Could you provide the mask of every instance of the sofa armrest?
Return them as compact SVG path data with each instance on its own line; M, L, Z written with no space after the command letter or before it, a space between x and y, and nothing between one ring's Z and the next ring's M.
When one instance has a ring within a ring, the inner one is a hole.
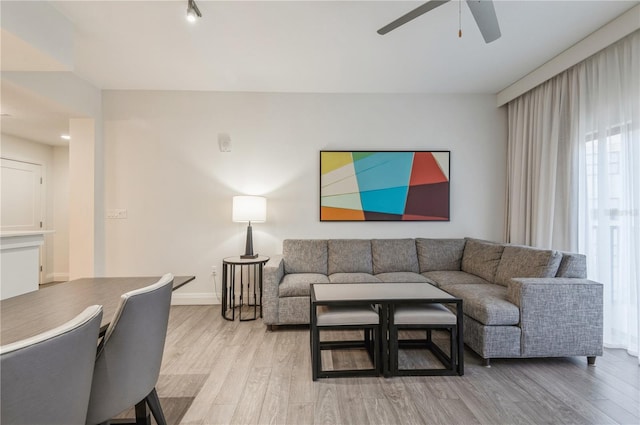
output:
M263 322L268 325L278 324L278 319L279 285L284 275L284 262L282 254L271 257L264 267L263 272L262 304L263 318Z
M585 279L573 278L513 278L508 282L507 295L508 300L520 308L520 326L522 331L521 352L523 357L570 356L601 356L603 349L603 284Z

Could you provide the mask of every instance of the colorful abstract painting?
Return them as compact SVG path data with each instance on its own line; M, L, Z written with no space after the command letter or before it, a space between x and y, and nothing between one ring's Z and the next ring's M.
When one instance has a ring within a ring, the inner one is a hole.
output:
M320 221L449 221L450 191L450 151L320 151L321 180L320 199Z

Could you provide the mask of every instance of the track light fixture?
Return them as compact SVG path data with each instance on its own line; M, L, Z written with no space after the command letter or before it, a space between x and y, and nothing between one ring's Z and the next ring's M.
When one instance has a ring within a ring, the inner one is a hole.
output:
M188 0L188 4L186 17L187 21L191 22L191 23L195 22L197 17L202 17L202 15L195 1L196 0Z

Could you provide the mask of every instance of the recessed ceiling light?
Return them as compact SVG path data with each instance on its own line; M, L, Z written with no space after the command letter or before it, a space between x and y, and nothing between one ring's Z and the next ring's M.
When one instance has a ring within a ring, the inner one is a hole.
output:
M71 139L70 135L66 134L62 134L60 137L62 138L60 139L69 140Z

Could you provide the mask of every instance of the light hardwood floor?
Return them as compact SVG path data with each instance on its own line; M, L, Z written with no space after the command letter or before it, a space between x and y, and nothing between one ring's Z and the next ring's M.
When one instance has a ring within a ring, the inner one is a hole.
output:
M493 360L490 368L481 367L480 358L467 349L465 353L465 375L461 377L344 378L311 380L309 332L307 327L285 327L269 333L261 320L250 322L229 322L221 319L219 306L172 306L162 370L157 389L169 424L506 424L640 424L640 369L636 359L619 350L605 350L605 354L597 360L596 367L588 367L584 358ZM349 353L332 356L334 361L349 363Z

